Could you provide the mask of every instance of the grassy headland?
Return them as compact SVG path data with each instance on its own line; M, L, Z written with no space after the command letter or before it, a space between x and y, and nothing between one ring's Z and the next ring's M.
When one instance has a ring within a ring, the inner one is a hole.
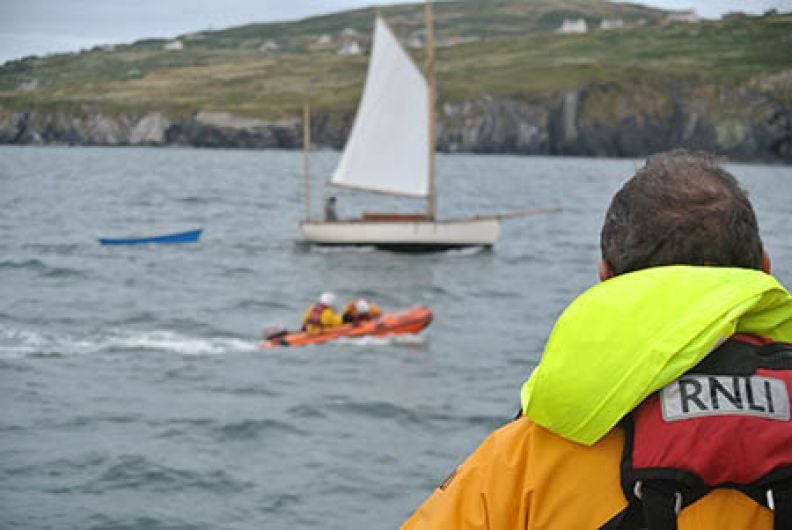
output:
M529 101L594 83L650 87L676 80L702 85L723 84L763 91L785 103L792 103L792 15L777 14L758 17L739 16L693 24L659 25L665 14L652 8L593 0L471 0L436 3L437 73L440 101L454 103L486 95ZM348 113L355 108L365 74L374 9L364 9L287 23L257 24L180 36L181 51L164 50L165 40L150 40L81 52L11 61L0 67L0 106L9 110L34 108L62 110L91 108L106 113L140 113L154 109L177 119L199 109L225 111L241 116L275 119L298 116L302 103L309 100L314 108L332 113ZM379 8L401 39L419 34L423 25L423 9L419 4ZM591 29L582 35L562 35L554 32L565 18L584 18ZM357 41L365 52L359 55L338 55L342 39ZM627 27L611 30L598 29L603 19L621 19ZM619 112L603 95L601 112ZM419 65L424 51L409 48Z

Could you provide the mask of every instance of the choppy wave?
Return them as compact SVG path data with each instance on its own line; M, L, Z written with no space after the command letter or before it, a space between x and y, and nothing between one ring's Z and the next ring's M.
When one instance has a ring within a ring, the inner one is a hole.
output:
M134 350L162 351L185 354L219 354L237 352L251 352L257 350L257 343L240 339L226 338L199 338L185 336L175 332L167 331L154 331L136 334L132 334L126 337L119 337L109 341L109 347L116 349L120 348Z
M294 424L286 421L266 418L252 418L240 419L236 421L222 422L207 418L195 418L191 419L178 419L163 421L147 422L148 426L160 431L159 438L178 438L199 436L212 439L218 443L258 441L270 441L275 437L281 435L294 435L301 436L306 433Z
M53 342L52 337L47 335L27 330L11 329L0 327L0 355L5 358L39 354L51 351L50 346Z
M154 311L143 310L132 314L126 315L121 319L108 321L108 325L115 327L120 327L126 325L133 325L135 324L140 325L158 322L158 318Z
M210 530L214 528L211 524L200 524L177 517L159 515L155 517L150 515L141 515L135 514L127 516L112 516L105 514L95 514L90 517L86 528L90 530L101 530L111 528L115 530L138 530L144 528L150 530Z
M302 500L301 496L294 494L285 493L276 495L270 497L264 501L260 508L263 513L278 513L293 506L297 506Z
M5 269L9 270L14 269L25 269L42 270L46 268L46 266L41 260L35 259L29 259L27 260L20 260L22 261L10 260L0 261L0 270Z
M280 302L276 300L268 299L241 299L234 307L234 309L251 310L258 310L263 309L267 310L272 309L281 309L292 310L293 308L291 305L284 302Z
M287 410L287 413L292 417L302 419L316 419L325 418L326 416L319 407L306 404L299 404Z
M237 277L241 277L253 275L257 274L257 271L249 267L244 266L240 267L228 267L224 268L217 273L222 276Z
M207 204L211 203L211 199L208 197L190 196L178 198L174 201L184 204L191 205L200 205Z
M11 328L0 326L0 356L5 358L25 356L59 356L80 355L126 351L147 351L176 353L186 355L210 355L232 353L252 352L257 350L257 342L240 339L224 337L195 337L167 330L141 331L116 330L97 335L80 336Z
M392 345L401 346L425 346L428 342L428 335L422 334L399 334L380 337L369 336L365 337L343 337L334 341L339 344L350 345L359 347L382 346L388 346Z
M55 424L48 421L48 425L68 430L76 428L95 428L101 424L130 424L138 422L142 419L140 415L136 414L98 414L89 416L85 415L79 415Z
M506 299L510 298L517 299L522 299L524 295L520 292L514 290L496 289L480 289L471 291L474 295L481 298L502 299Z
M251 487L250 483L238 480L224 470L199 471L171 466L152 461L141 455L124 455L115 459L106 466L99 476L73 489L85 493L102 493L112 490L143 490L157 492L181 492L192 489L205 490L217 494L238 492Z
M419 424L426 420L424 417L409 408L391 403L382 401L343 401L329 405L331 408L344 414L369 417L379 419L394 419L400 423L404 423Z
M265 438L273 433L288 434L304 434L302 431L290 423L269 419L249 419L236 422L228 423L218 428L215 432L217 438L220 442L254 440Z
M31 271L42 277L49 278L86 277L85 272L77 269L66 267L61 267L51 266L38 259L30 259L26 260L10 260L0 261L0 271L5 270L14 270Z
M269 398L278 396L279 393L260 384L250 384L239 386L229 385L210 385L203 388L209 392L239 396L245 396L264 397Z
M36 476L44 473L51 477L55 477L68 476L75 473L97 468L105 463L106 459L101 455L94 452L68 458L58 458L54 460L50 460L37 464L28 464L6 467L3 471L4 474L15 477Z
M53 244L39 243L30 243L21 246L23 249L38 252L62 255L70 255L76 253L76 251L80 249L80 245L73 243L57 243Z

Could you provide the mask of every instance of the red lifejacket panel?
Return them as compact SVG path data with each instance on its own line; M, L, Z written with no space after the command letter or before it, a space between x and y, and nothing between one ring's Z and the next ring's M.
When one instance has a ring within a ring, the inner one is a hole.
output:
M325 305L320 303L316 303L312 308L308 320L308 322L315 325L320 326L322 325L321 316L324 310L329 307Z
M373 319L372 315L369 313L362 314L355 312L356 313L352 316L352 320L351 320L354 325L358 325L364 322L366 322Z
M775 529L792 529L792 422L790 418L792 387L792 345L777 343L753 336L735 335L713 351L696 367L644 401L625 422L627 435L622 466L622 486L629 503L628 509L602 528L610 529L647 528L651 530L675 530L678 512L716 488L735 488L774 511Z

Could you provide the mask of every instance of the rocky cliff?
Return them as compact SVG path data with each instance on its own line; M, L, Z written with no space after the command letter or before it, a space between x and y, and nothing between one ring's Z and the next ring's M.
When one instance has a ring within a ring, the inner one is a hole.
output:
M471 101L438 104L438 149L447 152L458 152L637 157L678 146L702 149L738 160L760 160L792 163L792 108L771 97L772 91L672 83L662 86L637 83L629 85L604 83L555 94L543 100L530 102L514 99L483 96ZM270 121L241 117L219 112L199 111L186 119L174 119L155 111L141 115L109 114L96 110L61 111L30 110L14 112L0 109L0 143L14 144L127 145L177 145L203 147L300 148L302 140L301 123L297 118L290 121ZM315 112L312 121L312 135L316 144L337 148L342 147L354 116Z
M697 87L679 84L657 87L598 84L576 91L563 92L537 104L510 100L485 98L457 105L444 105L441 112L438 148L445 151L615 157L640 157L658 151L681 146L709 151L738 160L758 160L792 162L792 108L758 92L711 86Z

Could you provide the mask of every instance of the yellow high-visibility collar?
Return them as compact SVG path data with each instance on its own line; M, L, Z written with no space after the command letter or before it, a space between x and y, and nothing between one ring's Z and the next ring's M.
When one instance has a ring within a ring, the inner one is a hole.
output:
M693 367L724 340L735 333L757 334L783 342L792 342L792 297L774 277L756 270L720 267L668 266L647 269L614 277L587 290L567 307L552 330L540 363L522 387L521 401L524 414L540 425L568 439L588 445L595 443L643 400Z

